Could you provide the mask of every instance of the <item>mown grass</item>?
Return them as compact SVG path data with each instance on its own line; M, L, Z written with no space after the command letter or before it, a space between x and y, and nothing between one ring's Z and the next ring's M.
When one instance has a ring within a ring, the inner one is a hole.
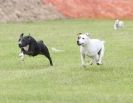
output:
M54 21L49 21L30 23L14 23L0 24L0 103L132 103L133 101L133 44L133 21L125 21L125 28L117 31L113 30L113 20L56 20ZM102 39L106 41L105 45L106 49L104 60L104 65L99 66L95 65L89 66L86 68L80 68L80 61L79 48L76 44L76 34L80 32L91 32L93 37ZM43 56L31 57L26 56L25 61L20 63L20 58L18 57L19 49L17 45L17 41L21 32L33 35L37 40L42 39L49 48L54 63L53 67L49 66L48 60ZM51 47L53 47L64 50L64 52L56 53L51 51Z

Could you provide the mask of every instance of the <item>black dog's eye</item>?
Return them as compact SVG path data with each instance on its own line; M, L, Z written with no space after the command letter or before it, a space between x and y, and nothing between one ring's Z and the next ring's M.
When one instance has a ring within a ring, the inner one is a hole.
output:
M22 39L22 42L25 42L25 39Z

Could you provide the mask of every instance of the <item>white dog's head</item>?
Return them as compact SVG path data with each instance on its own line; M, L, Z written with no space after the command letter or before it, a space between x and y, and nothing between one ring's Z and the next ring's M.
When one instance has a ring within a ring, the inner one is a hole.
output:
M76 34L78 35L77 41L77 45L78 45L81 46L79 45L86 46L84 45L88 44L90 37L90 33L80 33Z
M118 24L119 22L118 18L117 20L116 18L115 23Z
M116 30L124 27L124 22L117 19L116 21L115 19L114 28Z

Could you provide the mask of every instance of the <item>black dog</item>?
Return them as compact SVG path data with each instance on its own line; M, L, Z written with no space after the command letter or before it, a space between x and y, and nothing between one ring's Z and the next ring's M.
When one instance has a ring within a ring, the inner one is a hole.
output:
M47 47L43 42L42 40L37 42L32 36L28 35L29 36L24 36L23 32L20 36L19 40L19 44L18 44L21 50L21 54L20 55L23 60L25 54L31 56L37 56L38 54L45 55L48 59L50 63L51 66L53 66L52 59L51 59L49 51Z

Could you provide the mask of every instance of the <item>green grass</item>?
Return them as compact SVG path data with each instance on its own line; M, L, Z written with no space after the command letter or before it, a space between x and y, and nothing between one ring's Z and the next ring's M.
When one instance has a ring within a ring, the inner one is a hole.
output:
M125 21L125 28L117 31L113 30L113 21L109 20L57 20L55 21L49 21L30 23L16 23L0 24L0 103L133 103L133 41L133 21ZM99 66L95 65L89 66L86 68L80 68L80 61L79 48L76 44L76 37L78 32L91 32L93 37L102 39L106 41L105 45L106 49L104 60L104 65ZM45 43L49 48L54 63L53 67L49 66L48 60L43 56L31 57L26 56L25 61L20 63L20 58L17 56L20 51L17 45L17 41L21 32L29 34L30 33L38 40L43 39ZM65 50L64 52L56 53L51 51L51 47Z

